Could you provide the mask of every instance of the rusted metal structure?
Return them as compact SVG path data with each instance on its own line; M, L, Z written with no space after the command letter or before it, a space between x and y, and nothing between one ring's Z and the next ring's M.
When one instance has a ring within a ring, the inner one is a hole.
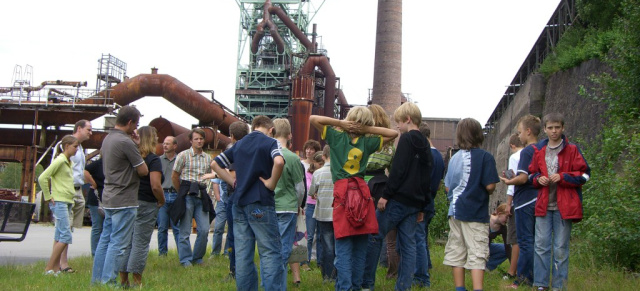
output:
M372 97L371 103L381 105L384 109L390 116L401 103L402 93L401 89L402 35L402 0L378 0L376 39L374 67L374 79Z
M243 46L250 41L251 47L249 54L250 65L246 66L239 64L236 92L236 112L249 120L258 115L266 115L270 117L289 117L293 128L293 150L300 150L307 139L311 137L318 139L318 134L315 130L309 131L309 117L312 113L339 118L347 112L349 106L344 95L337 87L338 79L331 66L325 51L318 51L316 41L317 27L314 23L310 41L307 32L309 21L317 10L308 9L304 12L304 8L314 5L313 1L286 1L270 0L264 1L238 0L241 11L241 30L245 32L240 37L238 58L240 63Z

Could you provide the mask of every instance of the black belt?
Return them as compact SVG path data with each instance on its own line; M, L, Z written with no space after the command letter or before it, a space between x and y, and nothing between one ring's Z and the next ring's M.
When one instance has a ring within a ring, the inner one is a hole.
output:
M163 191L171 193L177 193L176 189L172 187L170 188L163 188Z

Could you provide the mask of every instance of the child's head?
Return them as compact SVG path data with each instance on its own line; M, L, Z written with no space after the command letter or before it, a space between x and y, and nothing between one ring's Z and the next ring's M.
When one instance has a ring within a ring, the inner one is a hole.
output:
M472 118L466 118L461 120L458 124L456 132L456 142L460 149L468 150L473 148L477 148L481 146L484 140L484 136L482 128L479 122Z
M498 217L498 221L500 225L505 225L510 214L507 210L507 208L508 208L506 203L503 203L499 205L492 214L493 216L497 216Z
M273 129L273 123L272 121L269 117L262 115L255 117L252 122L252 125L251 129L254 130L262 129L268 132L272 127Z
M325 145L322 151L322 156L324 157L325 161L328 161L330 158L330 147L329 145Z
M417 105L413 103L409 102L405 102L399 107L395 110L394 114L394 119L397 125L400 132L408 132L407 126L400 125L404 124L408 125L409 122L417 127L419 127L422 121L422 117L421 112Z
M527 144L531 141L536 140L540 132L540 119L537 117L529 114L524 116L519 120L518 125L518 131L520 139L523 144Z
M315 153L321 150L321 146L319 142L315 140L311 139L308 139L303 146L304 157L308 159L311 159Z
M556 142L561 140L564 129L564 118L562 114L558 113L550 113L545 115L543 119L544 129L545 134L548 136L550 141Z
M59 154L63 153L67 154L68 157L73 156L75 155L79 144L78 143L78 139L72 135L65 135L61 140L59 147L56 154L56 158Z
M278 118L273 120L273 129L272 133L274 137L274 138L278 139L280 138L288 140L291 138L291 128L290 124L288 120L284 118Z
M311 173L312 173L323 166L324 164L324 160L322 154L322 152L316 152L313 157L312 160L313 161L310 166L308 171Z
M510 136L509 143L511 151L514 152L523 147L523 144L520 139L518 133L514 133L514 134Z
M230 136L233 140L238 141L240 140L249 133L249 130L248 125L243 122L239 121L237 121L232 123L229 127L229 132Z
M138 134L140 138L139 149L142 157L146 157L150 153L156 152L157 138L157 131L155 127L149 126L143 126L138 129Z
M359 123L364 126L373 126L374 124L373 115L371 111L367 108L363 106L357 106L350 109L345 119L345 120Z
M430 129L427 123L422 121L419 127L420 132L426 137L424 138L430 139Z
M389 117L383 108L379 105L375 104L372 104L368 106L369 109L373 115L374 126L378 127L389 128L390 128L390 121Z

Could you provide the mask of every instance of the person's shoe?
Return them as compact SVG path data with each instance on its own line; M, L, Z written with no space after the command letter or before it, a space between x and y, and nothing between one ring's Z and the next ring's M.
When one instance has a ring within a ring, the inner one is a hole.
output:
M310 271L312 270L310 266L308 265L310 264L303 264L305 265L301 265L300 268L304 271Z
M65 273L73 273L77 272L73 269L74 268L69 267L65 268L61 270L60 271L60 272Z
M57 277L59 275L60 271L56 271L58 272L51 270L47 270L49 271L45 271L44 275L47 276L52 276Z
M513 280L517 277L514 275L510 274L507 272L505 272L502 278L504 280Z
M547 287L538 286L536 290L539 291L545 291L550 289Z

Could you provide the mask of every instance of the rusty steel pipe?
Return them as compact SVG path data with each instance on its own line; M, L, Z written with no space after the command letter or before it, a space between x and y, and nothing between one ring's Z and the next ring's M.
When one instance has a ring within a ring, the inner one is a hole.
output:
M305 33L294 23L280 7L274 6L270 6L267 11L271 14L277 15L280 19L285 25L294 35L309 52L313 52L314 45L307 37Z
M319 67L325 76L325 86L324 115L330 117L334 117L334 103L336 95L335 92L336 77L327 57L314 55L315 56L309 56L307 60L301 69L300 72L301 75L311 75L314 73L315 67Z
M215 124L221 132L228 136L229 125L236 121L246 122L227 112L219 105L205 98L199 93L170 75L162 74L140 74L121 83L113 87L109 95L118 105L126 105L146 96L161 96L176 106L189 114L199 120L201 124ZM78 104L99 104L103 103L107 93L103 90L97 96L80 101Z
M257 31L252 40L251 49L252 53L255 54L258 52L258 47L261 40L264 36L265 32L264 30L265 26L269 27L270 33L272 37L276 43L278 53L283 54L285 49L284 46L285 46L284 41L280 35L277 27L273 22L270 14L268 9L272 7L271 0L266 0L263 9L263 20L257 25L256 30Z
M87 85L87 81L81 82L83 81L70 81L56 80L54 81L46 81L42 82L40 86L30 87L23 87L22 89L28 92L37 91L41 90L42 89L46 86L56 85L59 86L69 86L78 88L81 87L86 87ZM20 89L20 87L12 87L15 89Z
M24 134L33 129L22 129L0 128L0 136L3 136L1 144L12 145L29 145L33 144L32 135L30 134ZM106 132L94 131L93 132L90 138L82 143L83 148L93 148L98 149L102 146L102 141L107 134ZM72 134L71 130L54 130L46 130L46 138L45 142L46 146L50 145L54 140L56 135L58 136L57 141L60 141L63 136ZM36 130L36 140L40 140L41 130Z
M303 145L310 136L310 128L309 119L313 108L315 83L312 75L299 75L293 79L292 92L292 103L290 111L292 131L293 134L292 141L293 150L302 150Z

